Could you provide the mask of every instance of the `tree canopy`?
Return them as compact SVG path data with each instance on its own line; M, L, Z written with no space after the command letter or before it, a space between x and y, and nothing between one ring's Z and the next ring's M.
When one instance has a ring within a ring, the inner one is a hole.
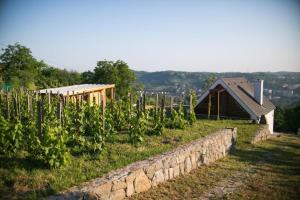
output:
M82 73L82 78L83 82L88 83L96 83L111 84L115 84L116 88L116 93L121 97L127 96L128 92L132 92L132 89L135 83L136 79L135 73L132 71L126 63L120 60L115 61L108 61L104 60L106 61L99 61L98 60L97 65L94 69L94 72L89 71Z
M53 87L69 85L73 84L77 84L81 82L81 78L79 73L74 71L69 71L65 69L59 69L48 65L42 61L39 61L32 56L30 49L17 43L13 45L9 45L3 49L2 48L3 52L0 56L0 85L4 83L4 84L9 85L14 88L24 87L28 89L35 89Z
M2 64L1 70L2 78L5 83L10 83L14 87L18 87L23 86L32 89L35 87L35 79L38 73L39 63L31 54L30 49L17 43L14 45L8 45L6 49L1 49L4 51L0 56L0 61Z

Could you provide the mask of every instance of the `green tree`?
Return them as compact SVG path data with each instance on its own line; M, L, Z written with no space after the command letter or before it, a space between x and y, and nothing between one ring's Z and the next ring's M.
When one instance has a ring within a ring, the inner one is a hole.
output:
M120 97L124 97L127 96L128 92L132 91L133 84L134 84L136 79L135 75L133 71L129 69L129 66L124 62L120 60L118 60L114 62L112 61L98 61L97 66L94 70L94 72L93 81L97 83L111 84L115 84L116 86L116 92Z
M38 73L39 63L31 54L30 49L17 43L13 45L9 45L3 49L2 48L3 52L0 56L0 62L2 63L1 72L3 77L3 81L10 84L14 87L19 87L23 86L27 88L34 89L35 87L35 80Z

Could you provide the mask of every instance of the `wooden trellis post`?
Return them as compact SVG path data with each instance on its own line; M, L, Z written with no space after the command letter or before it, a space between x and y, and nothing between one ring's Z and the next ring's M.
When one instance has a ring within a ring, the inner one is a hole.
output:
M173 110L173 104L174 98L175 97L171 96L170 101L170 107L171 113Z
M156 116L158 113L158 98L159 100L158 96L159 98L158 93L156 93L155 107L155 112Z
M145 114L146 108L146 92L144 92L143 95L143 111Z
M60 99L59 99L57 103L57 107L56 105L57 109L56 110L57 112L56 113L58 121L61 123L62 117L62 103Z
M130 92L129 94L129 113L131 113L132 109L132 96Z
M105 108L103 100L104 101L102 98L101 104L102 112L102 116L103 130L105 130Z
M137 103L137 109L138 117L140 113L140 108L141 110L140 105L141 107L140 103L140 99L138 99L136 105Z
M13 94L13 101L14 113L15 117L18 117L18 107L17 96L17 92L14 96Z
M208 119L210 119L211 109L211 95L209 91L208 100Z
M219 105L220 101L219 103L220 99L220 91L217 91L217 117L218 121L220 118L219 114L220 116L220 106Z
M38 100L37 103L37 112L38 110L37 119L37 123L38 135L41 139L42 135L42 129L43 113L43 102L42 100Z
M190 94L190 100L189 98L190 102L189 100L190 113L194 112L193 111L193 103L192 94Z
M9 93L10 92L6 91L6 115L7 119L10 119L10 100Z
M164 96L161 101L161 122L162 124L164 120L164 116L165 104L165 96Z

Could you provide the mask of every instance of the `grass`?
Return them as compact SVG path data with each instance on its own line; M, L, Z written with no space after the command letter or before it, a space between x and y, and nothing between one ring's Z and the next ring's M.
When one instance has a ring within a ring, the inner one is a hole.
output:
M234 199L238 200L243 199L299 199L300 195L300 137L295 135L285 134L254 145L249 144L249 139L253 130L247 130L242 127L238 130L238 141L236 150L233 154L222 159L209 166L203 166L193 171L189 174L166 182L158 187L151 189L145 193L135 195L130 198L136 200L141 199L145 200L156 199L201 199L209 194L212 195L210 199ZM229 188L227 185L240 183L238 186L229 192L221 192Z
M4 199L16 199L20 198L31 199L37 199L44 196L56 193L62 190L89 180L93 178L100 177L110 171L127 165L136 161L145 159L149 157L163 152L193 140L204 136L221 128L230 127L237 127L239 131L250 137L252 133L256 131L258 126L245 121L219 120L221 121L199 120L193 126L189 126L184 130L174 130L166 129L164 136L146 136L145 140L142 144L135 146L128 142L128 137L124 134L120 134L115 136L114 142L107 143L106 149L98 156L83 155L75 157L72 157L69 164L59 169L48 169L38 163L24 159L24 155L21 155L17 158L11 159L0 157L0 196Z

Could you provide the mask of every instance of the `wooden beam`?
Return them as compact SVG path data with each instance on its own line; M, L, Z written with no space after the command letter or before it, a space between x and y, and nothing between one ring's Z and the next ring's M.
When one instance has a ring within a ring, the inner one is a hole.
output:
M218 115L217 113L217 118L219 121L220 111L220 107L219 102L220 104L219 100L220 102L220 91L218 91L217 94L217 109Z
M209 92L212 93L216 92L220 92L220 93L225 91L225 89L210 89Z
M208 119L210 119L211 105L211 95L209 92L208 96L209 100L208 98Z

